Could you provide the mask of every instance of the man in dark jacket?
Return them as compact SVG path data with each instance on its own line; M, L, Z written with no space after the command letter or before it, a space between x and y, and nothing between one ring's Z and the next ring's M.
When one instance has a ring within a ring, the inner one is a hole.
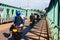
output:
M31 13L30 18L30 26L33 27L35 22L35 20L34 22L35 17L33 13Z

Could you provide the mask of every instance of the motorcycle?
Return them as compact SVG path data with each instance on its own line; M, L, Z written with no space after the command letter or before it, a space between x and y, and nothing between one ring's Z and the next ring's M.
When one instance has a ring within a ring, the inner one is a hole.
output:
M33 28L34 24L33 20L32 22L31 20L30 23L31 28Z
M30 25L32 28L37 24L37 20L32 20L34 21L30 21Z
M13 27L12 32L12 40L20 40L22 36L21 33L22 35L23 25L22 23L19 27L17 26Z

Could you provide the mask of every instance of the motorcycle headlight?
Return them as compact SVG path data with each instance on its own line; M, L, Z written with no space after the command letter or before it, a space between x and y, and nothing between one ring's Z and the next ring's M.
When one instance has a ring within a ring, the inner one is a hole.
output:
M17 29L13 29L13 32L17 32Z

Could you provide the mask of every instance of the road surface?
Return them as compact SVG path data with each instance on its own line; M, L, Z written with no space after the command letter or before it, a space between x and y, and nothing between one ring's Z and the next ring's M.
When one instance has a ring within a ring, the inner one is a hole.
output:
M47 30L46 20L40 20L40 22L36 26L34 26L34 28L31 29L29 29L30 27L24 27L25 30L24 30L24 34L25 36L23 37L21 40L25 40L25 38L29 40L51 40L51 33L50 33L49 29ZM9 33L9 29L12 23L4 24L3 25L0 25L0 40L8 40L9 39L4 36L4 33ZM25 25L29 25L29 21L25 21ZM28 31L28 32L25 34L26 30ZM26 37L24 38L24 37ZM28 30L29 30L29 31ZM48 33L48 34L47 34Z

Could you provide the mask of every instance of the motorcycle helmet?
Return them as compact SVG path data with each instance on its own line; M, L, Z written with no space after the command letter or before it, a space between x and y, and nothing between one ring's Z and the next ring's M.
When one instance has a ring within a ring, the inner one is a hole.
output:
M16 11L16 15L19 16L20 16L21 12L20 14L20 11Z

